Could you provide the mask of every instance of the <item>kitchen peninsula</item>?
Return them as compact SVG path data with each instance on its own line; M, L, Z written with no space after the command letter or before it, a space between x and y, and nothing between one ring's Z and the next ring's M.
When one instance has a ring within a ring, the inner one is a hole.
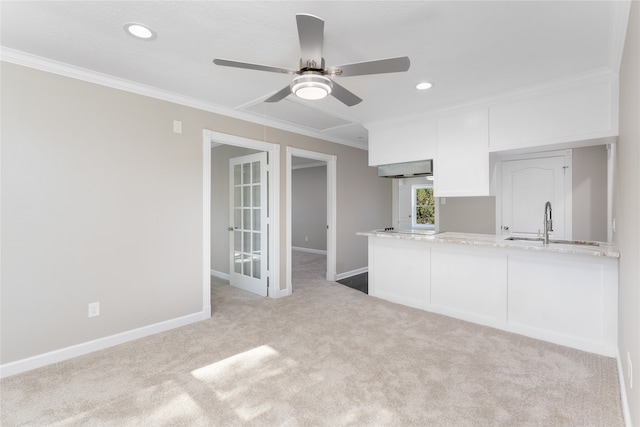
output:
M506 236L444 232L440 234L405 231L376 230L357 234L368 237L369 295L386 300L598 354L615 357L617 346L618 263L619 253L615 246L602 242L573 242L545 244L536 240L508 240Z

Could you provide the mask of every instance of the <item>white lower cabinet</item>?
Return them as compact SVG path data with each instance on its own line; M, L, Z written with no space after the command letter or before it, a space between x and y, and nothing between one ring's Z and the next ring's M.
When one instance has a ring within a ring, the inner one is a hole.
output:
M578 349L615 358L617 346L617 258L460 245L428 243L424 241L369 237L369 295L386 300Z
M369 294L390 301L417 308L426 308L429 301L430 275L430 248L422 242L391 239L378 239L374 242L369 238Z
M507 288L507 278L506 274L507 258L505 254L496 254L496 251L459 247L439 247L433 246L431 250L431 298L430 305L434 311L477 323L492 326L498 325L506 320Z
M614 357L617 346L617 316L611 315L617 312L617 261L608 258L596 259L584 256L560 257L544 254L529 254L525 256L511 254L509 258L508 279L509 287L508 310L508 323L512 331L548 341Z

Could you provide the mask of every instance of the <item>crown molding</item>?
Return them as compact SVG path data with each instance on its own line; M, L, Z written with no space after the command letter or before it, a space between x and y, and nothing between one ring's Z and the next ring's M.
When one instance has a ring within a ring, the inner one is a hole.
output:
M615 73L619 73L622 60L630 12L632 1L630 0L626 0L622 1L615 1L613 7L613 25L609 50L610 54L609 61L609 66Z
M79 67L2 46L0 50L0 60L11 63L83 81L137 94L205 111L216 114L282 130L360 149L367 150L367 143L357 142L331 136L307 128L294 125L226 107L203 100L182 95L161 89Z

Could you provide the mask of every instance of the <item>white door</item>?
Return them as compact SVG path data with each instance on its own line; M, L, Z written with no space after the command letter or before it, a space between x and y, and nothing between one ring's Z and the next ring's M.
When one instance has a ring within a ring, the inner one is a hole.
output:
M411 184L404 179L399 179L398 196L398 220L397 229L410 229L412 225L411 211Z
M563 156L507 161L502 161L501 228L503 233L534 237L542 235L544 218L545 205L547 201L551 202L552 209L553 231L549 235L556 239L571 239L571 194L567 189L566 181L571 172Z
M230 159L230 241L231 254L230 261L230 284L241 289L263 296L268 296L267 261L267 228L268 224L267 209L267 152L253 154Z

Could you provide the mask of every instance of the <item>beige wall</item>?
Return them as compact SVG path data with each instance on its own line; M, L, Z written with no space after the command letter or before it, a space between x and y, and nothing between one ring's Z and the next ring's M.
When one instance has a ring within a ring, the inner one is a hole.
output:
M572 163L573 167L572 178L572 239L579 240L607 241L607 150L605 145L574 149Z
M1 362L6 363L201 311L202 307L202 156L201 131L191 130L193 123L185 122L185 134L172 133L172 119L182 119L186 111L168 103L2 62L1 77L2 95L2 241ZM87 319L87 304L100 301L101 316Z
M337 156L337 189L336 202L337 206L336 255L336 274L351 272L367 266L367 237L354 236L357 231L369 230L383 226L391 221L391 181L378 177L376 168L368 166L368 152L350 147L301 136L276 129L269 129L269 142L278 141L282 144L306 150ZM281 157L281 213L285 211L284 195L286 191L285 175L286 151L281 149L280 153ZM285 267L285 242L282 236L281 243L281 272ZM285 215L281 215L281 230L285 230ZM281 279L281 290L285 283Z
M640 3L635 0L632 4L620 75L620 133L617 145L617 180L615 188L614 205L616 224L614 239L621 253L619 264L619 348L625 381L625 386L631 417L631 425L640 427L640 235L640 57ZM633 389L630 388L630 382L627 378L627 353L631 354L633 366Z
M354 233L390 222L390 186L376 177L375 169L368 167L366 151L263 126L82 81L2 62L1 74L2 164L2 253L1 348L0 363L4 364L202 311L202 241L202 147L203 129L281 144L281 213L285 212L285 145L338 155L337 273L349 271L367 266L367 241ZM87 303L100 300L101 316L87 319ZM284 268L284 213L281 218L281 267ZM183 134L172 133L173 120L182 120Z
M301 168L292 171L292 246L327 251L327 166L317 166L315 167Z
M439 210L439 231L490 234L495 234L496 212L496 204L495 197L447 197L444 205L440 199Z

